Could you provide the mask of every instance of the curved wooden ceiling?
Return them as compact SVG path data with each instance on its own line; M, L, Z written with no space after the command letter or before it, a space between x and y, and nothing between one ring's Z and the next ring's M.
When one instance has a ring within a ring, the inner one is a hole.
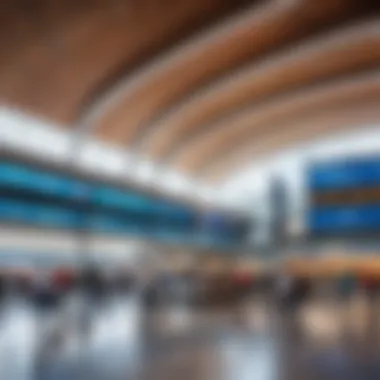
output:
M271 133L277 133L282 122L295 120L301 116L321 114L331 109L335 109L346 103L348 107L353 107L359 102L379 98L380 92L380 71L373 74L361 75L357 78L344 79L327 84L321 84L308 90L303 89L291 95L287 94L282 97L255 107L249 107L218 123L194 142L190 148L183 150L176 156L175 165L186 171L201 172L212 161L217 159L234 148L238 149L247 139L253 135L257 137ZM213 133L216 128L217 133Z
M92 120L100 137L126 144L133 143L135 137L149 128L149 124L154 122L166 110L174 108L181 98L192 95L194 90L251 59L257 59L265 53L278 48L295 39L301 38L313 31L323 28L331 19L335 21L342 17L341 0L329 0L311 1L298 0L296 1L270 1L258 6L254 6L240 16L193 39L183 46L145 68L140 72L125 80L121 89L119 87L106 96L103 103L108 103L98 120ZM102 106L97 103L96 108Z
M131 73L169 48L214 23L222 20L246 6L250 0L56 0L5 0L0 2L1 27L0 42L0 101L23 107L33 112L65 124L74 124L93 102L128 73Z
M297 46L293 49L284 51L256 64L256 63L235 73L229 78L224 79L209 87L196 97L186 102L158 123L152 133L147 136L142 150L156 158L171 156L191 147L193 142L209 132L211 128L217 128L218 124L213 122L225 118L229 118L235 113L240 113L245 105L264 103L272 97L279 97L282 93L287 94L306 87L341 76L378 66L380 62L380 26L378 21L372 21L329 34L317 39Z
M240 145L238 149L232 149L223 156L213 160L211 164L205 167L199 175L206 182L217 184L227 178L229 173L233 173L238 170L240 171L256 159L260 160L278 152L290 149L296 144L302 147L302 144L325 137L332 136L342 132L354 130L361 126L367 126L380 122L380 95L372 99L367 99L354 104L356 106L344 106L329 110L321 114L317 112L317 114L300 117L296 120L288 121L278 126L278 131L269 133L261 138L254 135L248 137L245 143Z
M380 100L379 68L380 64L380 3L376 0L75 0L46 0L24 1L6 0L0 4L2 31L0 38L0 102L17 106L56 122L65 127L83 130L104 141L136 152L138 156L181 170L209 181L229 175L242 163L285 146L334 130L357 127L366 122L379 120L375 102Z

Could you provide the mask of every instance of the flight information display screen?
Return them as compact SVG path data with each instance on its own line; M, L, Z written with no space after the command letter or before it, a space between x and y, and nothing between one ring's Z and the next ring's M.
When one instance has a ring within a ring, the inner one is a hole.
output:
M351 236L376 233L380 231L380 157L351 158L337 161L311 164L307 173L307 184L310 202L307 217L307 221L309 232L316 235L336 235L345 234Z
M76 200L84 200L89 198L91 187L87 184L78 180L43 171L39 171L35 169L15 163L4 162L0 164L0 188L9 190L28 192L65 199Z
M313 165L309 170L308 177L308 185L311 190L316 191L323 191L356 188L362 188L376 186L380 186L380 155L379 157L371 158L349 159L336 162L317 164Z
M203 244L239 244L244 237L246 224L242 221L225 214L219 214L217 210L209 215L202 215L201 210L179 201L165 199L158 196L141 192L134 189L77 177L57 171L42 169L38 166L3 160L0 164L0 222L37 226L44 228L53 228L74 230L78 229L95 233L123 235L127 234L169 241Z
M0 221L17 222L50 227L69 228L73 229L80 228L88 229L96 232L146 234L161 234L162 230L169 229L174 233L193 233L197 223L197 212L190 207L175 201L171 202L161 198L120 187L82 180L62 174L51 172L34 167L11 162L0 162Z

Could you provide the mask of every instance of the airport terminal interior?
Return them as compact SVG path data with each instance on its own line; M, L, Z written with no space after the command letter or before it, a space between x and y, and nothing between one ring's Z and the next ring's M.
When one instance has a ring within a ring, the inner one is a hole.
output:
M0 10L0 380L380 380L380 0L2 0Z

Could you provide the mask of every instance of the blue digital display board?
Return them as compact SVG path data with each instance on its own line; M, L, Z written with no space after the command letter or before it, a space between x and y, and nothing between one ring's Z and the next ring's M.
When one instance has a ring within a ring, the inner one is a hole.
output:
M123 210L133 211L138 212L148 212L154 203L154 202L142 196L124 191L108 187L95 187L91 194L91 199L93 203L102 206L115 208Z
M322 207L311 210L308 216L308 224L313 231L324 231L329 232L339 230L361 230L366 229L371 230L380 229L380 205L364 205L366 206L340 207L328 207L324 208Z
M17 164L7 163L0 163L0 186L18 190L25 190L37 193L56 196L62 198L75 200L88 198L91 189L89 185L77 180L41 171L37 171Z
M26 223L36 225L69 228L75 228L79 227L80 215L77 211L57 206L49 206L9 199L0 199L0 217L2 220L16 222Z
M176 220L189 220L195 218L195 212L182 205L127 190L123 190L110 186L106 186L89 183L65 176L38 170L28 167L12 163L4 162L0 164L0 189L19 190L33 194L38 194L44 196L52 196L58 199L64 200L85 202L90 204L95 208L99 207L119 210L134 213L140 213L146 215L159 216Z
M356 160L351 159L334 162L318 164L313 165L309 170L308 175L308 187L313 190L328 190L349 188L358 187L364 187L380 185L380 157L372 158L363 158Z
M241 241L240 230L234 222L224 215L213 215L206 228L200 235L200 216L199 211L179 202L171 201L154 196L111 185L93 182L39 169L33 166L10 162L0 162L0 222L13 222L44 227L87 230L95 233L128 234L163 240L190 242L196 242L197 236L203 236L205 241L224 244L229 244Z
M310 195L310 206L307 217L307 224L310 232L316 234L336 234L352 232L354 237L356 233L380 231L380 197L377 190L380 186L380 156L378 157L350 158L324 163L315 163L309 169L307 175L307 182Z

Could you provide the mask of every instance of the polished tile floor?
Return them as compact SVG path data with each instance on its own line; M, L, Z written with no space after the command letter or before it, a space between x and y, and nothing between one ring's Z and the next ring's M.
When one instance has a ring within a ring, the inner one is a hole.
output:
M4 304L0 313L0 380L122 380L172 380L330 380L380 380L380 324L377 304L358 296L349 305L325 300L313 300L296 312L279 312L261 300L253 299L243 305L222 309L193 309L183 306L167 306L147 313L142 307L137 295L127 297L113 296L97 304L87 304L78 296L71 297L59 310L39 311L22 299L11 299Z

